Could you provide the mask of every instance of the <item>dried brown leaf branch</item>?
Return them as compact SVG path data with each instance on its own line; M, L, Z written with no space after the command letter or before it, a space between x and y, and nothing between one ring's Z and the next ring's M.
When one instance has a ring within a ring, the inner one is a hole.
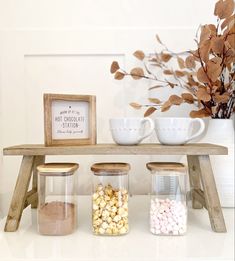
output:
M156 84L148 89L167 88L181 87L184 91L181 96L171 95L168 100L163 102L156 98L149 99L150 104L141 104L134 102L130 104L133 108L138 109L144 107L148 107L144 115L149 116L160 108L162 112L169 110L174 105L180 106L183 103L194 104L198 104L198 110L192 110L189 115L193 117L230 118L235 109L235 27L234 0L220 0L215 3L214 13L217 17L217 24L211 24L201 25L197 31L195 41L197 45L195 50L187 51L185 56L170 51L157 34L156 39L163 49L151 55L146 55L142 50L137 50L133 55L142 62L143 66L134 68L128 72L120 68L118 62L114 61L111 66L110 71L114 76L115 79L120 80L129 76L136 80L146 79L157 82ZM157 69L160 70L164 76L163 80L156 76ZM174 59L178 65L178 68L172 68L170 65Z

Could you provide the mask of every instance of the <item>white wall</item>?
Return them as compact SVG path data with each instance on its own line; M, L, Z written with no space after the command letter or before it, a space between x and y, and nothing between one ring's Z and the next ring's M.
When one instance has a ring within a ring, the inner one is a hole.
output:
M142 1L132 0L113 1L109 0L66 0L62 1L54 0L20 0L0 0L0 142L1 148L15 144L30 143L43 143L43 116L42 93L47 92L82 94L92 94L97 95L98 143L113 142L108 127L108 119L115 116L142 115L142 112L132 110L128 105L128 102L147 99L147 87L149 83L142 81L134 82L130 80L118 82L113 79L109 72L110 63L114 60L118 60L120 64L128 69L138 62L131 55L137 49L144 49L146 53L151 52L156 48L155 34L158 33L170 49L177 51L193 48L194 44L193 40L198 25L214 21L213 8L215 1L209 0L181 0L177 1L149 0ZM20 157L3 157L0 153L0 211L5 213L9 204L9 196L13 190L20 162ZM161 158L144 156L138 157L128 157L128 161L132 164L131 179L131 189L133 193L147 193L149 180L145 166L147 161ZM78 161L81 165L79 176L79 193L90 193L90 177L89 166L95 161L118 160L126 161L126 157L100 157L87 156L85 157L70 157L48 158L48 160L55 160ZM171 110L168 115L188 115L188 106ZM156 141L155 135L149 141Z
M88 0L84 1L80 0L23 0L19 1L15 0L0 0L1 9L0 24L2 28L7 28L42 29L55 28L59 29L64 28L72 29L80 27L119 27L152 28L161 27L165 28L170 27L191 27L195 28L201 23L205 23L210 22L213 18L213 5L216 0L170 0L166 1L160 0L121 0L117 1L111 0Z

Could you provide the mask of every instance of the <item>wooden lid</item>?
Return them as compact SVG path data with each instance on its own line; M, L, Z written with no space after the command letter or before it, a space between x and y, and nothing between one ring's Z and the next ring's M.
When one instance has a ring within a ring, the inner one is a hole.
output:
M107 175L112 174L120 175L127 174L127 173L130 169L130 165L127 163L114 162L116 163L109 162L111 163L96 163L91 166L91 170L96 174L98 175L102 173L102 175L106 175L103 173L107 172L106 176Z
M185 165L181 163L173 162L150 162L146 164L146 167L151 171L175 171L185 173L186 171Z
M48 163L41 165L37 166L38 173L39 171L41 175L61 175L65 176L67 175L71 175L79 168L79 164L73 163Z

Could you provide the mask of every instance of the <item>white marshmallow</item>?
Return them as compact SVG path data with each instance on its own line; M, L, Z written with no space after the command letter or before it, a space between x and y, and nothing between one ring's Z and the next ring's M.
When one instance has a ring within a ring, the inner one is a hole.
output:
M164 200L156 198L151 200L150 211L150 230L153 234L174 235L181 235L185 233L186 232L187 212L186 206L181 202L178 202L174 200L171 200L168 198Z

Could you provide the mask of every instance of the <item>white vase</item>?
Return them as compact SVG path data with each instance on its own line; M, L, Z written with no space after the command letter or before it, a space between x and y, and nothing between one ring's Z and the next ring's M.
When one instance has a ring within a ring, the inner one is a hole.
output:
M234 133L233 120L229 119L210 119L209 122L207 131L205 135L202 140L199 141L202 143L212 143L224 146L228 148L228 155L222 155L210 156L213 171L217 187L218 192L220 197L221 207L234 207Z

